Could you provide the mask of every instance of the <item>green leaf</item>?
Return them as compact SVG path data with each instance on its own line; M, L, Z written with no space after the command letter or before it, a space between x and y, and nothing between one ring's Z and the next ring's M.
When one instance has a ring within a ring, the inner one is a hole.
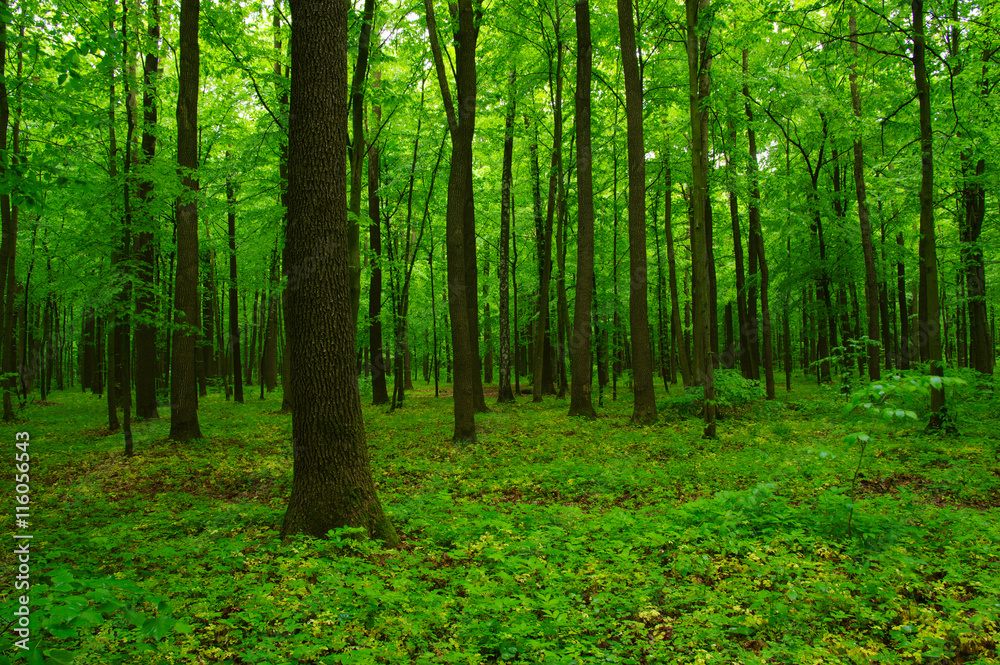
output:
M74 661L74 657L72 653L68 651L60 649L50 649L46 651L46 659L59 665L71 665Z

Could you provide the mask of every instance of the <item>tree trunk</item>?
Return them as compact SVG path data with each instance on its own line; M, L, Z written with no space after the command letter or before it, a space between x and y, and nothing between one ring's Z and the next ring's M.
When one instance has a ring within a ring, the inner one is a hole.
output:
M232 357L234 397L236 403L244 404L243 385L243 370L241 356L240 330L239 326L237 270L236 245L236 224L235 191L231 180L227 179L228 234L229 250L229 343Z
M684 388L693 386L691 363L681 324L680 303L677 278L672 225L672 173L668 148L665 155L666 164L665 173L665 189L666 193L665 210L665 235L667 251L668 276L671 304L671 329L673 340L672 346L676 349L678 363Z
M870 382L880 379L879 349L876 342L879 338L879 319L878 282L864 174L864 158L863 137L859 134L853 141L853 173L859 216L862 245L865 269L865 295L867 319L867 369ZM861 104L857 81L856 65L852 61L849 77L853 111L859 122L862 117ZM858 54L858 42L856 17L852 7L849 19L849 27L852 53L856 60Z
M151 177L143 173L138 188L138 227L134 244L137 284L135 299L135 371L136 415L141 419L158 419L156 388L157 347L156 342L154 276L155 251L154 234L157 225L155 216L150 209L154 185ZM155 154L158 114L155 83L159 62L158 54L160 37L158 0L150 0L147 32L150 46L144 60L143 71L143 131L141 141L140 164L148 168Z
M369 224L369 248L372 253L369 290L368 317L369 348L372 367L372 392L374 405L389 404L386 376L387 366L383 353L381 310L382 300L382 269L381 264L382 246L380 200L379 192L380 182L380 149L377 142L369 143L368 156L368 202ZM376 105L372 107L375 126L381 123L381 107ZM376 71L375 79L380 75Z
M634 399L632 422L639 424L651 424L657 420L648 319L645 205L645 157L642 109L642 82L636 55L635 26L631 0L618 0L617 5L626 95L627 143L629 170L629 242L630 274L629 311Z
M921 356L928 359L932 376L944 376L940 322L933 192L933 140L931 122L930 94L925 61L924 15L923 0L912 0L912 24L914 76L919 107L921 161L919 271L919 299L918 318L920 329ZM928 429L939 430L946 425L945 394L943 386L939 385L931 388L931 414Z
M183 177L184 192L176 202L177 234L175 292L175 330L173 334L171 381L171 422L169 439L183 441L201 437L197 413L197 392L195 372L195 350L200 321L198 294L198 213L195 192L200 188L193 174L198 165L197 107L199 87L199 0L181 0L179 39L180 59L179 87L177 108L178 144L178 165Z
M475 253L474 218L472 214L472 144L475 123L476 83L475 49L478 36L477 17L470 0L460 0L454 10L457 16L455 67L457 110L453 104L437 32L432 0L425 0L429 34L435 66L445 105L452 142L452 151L446 217L447 231L448 297L454 359L455 441L475 442L476 385L481 389L479 378L479 361L472 340L479 326L469 315L477 316L475 282L470 283L470 274L475 276ZM474 251L468 253L470 244Z
M709 29L705 26L699 35L699 19L707 15L708 0L686 0L688 81L689 102L692 145L691 155L693 179L692 188L692 252L694 315L694 380L703 386L705 424L703 434L704 438L714 438L716 434L714 372L710 350L705 346L711 338L709 267L706 227L707 223L709 153L708 148L708 117L707 98L709 93L711 56L709 49Z
M748 142L749 150L748 159L750 182L749 211L748 209L750 250L758 266L760 277L759 281L760 287L761 317L760 326L754 325L752 329L762 334L763 362L765 377L765 391L766 399L775 400L774 356L769 298L770 274L766 258L763 232L760 221L760 197L758 177L759 169L757 155L756 132L753 126L754 117L751 108L748 84L744 83L743 92L746 99L744 108L748 121ZM743 72L748 72L748 50L743 49ZM757 337L752 340L754 351L757 347Z
M509 258L511 211L512 161L513 157L513 125L516 109L516 97L514 87L516 72L512 71L509 78L510 97L508 104L505 128L501 189L499 264L499 356L498 403L512 402L515 398L511 388L511 355L510 344L511 340L510 321L509 285L511 269ZM516 310L516 285L515 287L515 312ZM515 356L518 350L515 342ZM515 332L517 322L515 314Z
M596 417L591 395L592 377L592 363L590 345L592 304L594 281L594 219L591 132L591 70L593 53L591 37L589 1L577 0L575 7L578 58L577 67L576 106L578 218L577 270L572 341L570 406L569 416Z
M553 101L553 138L546 209L543 234L541 238L540 253L541 270L538 305L539 315L535 340L535 377L541 376L543 381L533 380L533 402L542 402L542 393L550 390L551 380L545 372L545 355L551 353L550 289L553 269L552 252L553 228L556 212L557 190L562 168L562 92L563 88L562 75L563 52L560 29L557 20L554 27L556 42L556 55L555 80L552 82L551 58L549 62L550 76L550 88L554 87L555 91Z
M351 276L350 289L352 310L356 322L358 316L361 288L360 225L360 209L362 186L362 168L364 160L364 95L368 66L372 25L377 0L365 0L359 37L357 58L351 84L351 124L352 132L350 148L351 177L349 206L350 216L350 232L348 238L348 246Z
M347 40L348 3L292 0L292 73L289 121L288 242L289 273L294 278L288 289L288 312L293 398L292 433L294 460L292 492L281 530L281 538L302 534L325 538L330 530L342 527L362 527L369 537L382 539L388 547L398 544L398 536L383 511L372 476L355 370L355 321L352 317L348 239L351 230L346 208L346 149L347 77L343 46Z
M910 362L914 354L912 349L910 337L908 333L910 322L910 315L907 304L905 266L902 258L904 243L903 233L899 232L897 236L897 243L900 248L900 259L897 265L897 296L899 308L900 334L900 353L899 368L905 370L910 369Z

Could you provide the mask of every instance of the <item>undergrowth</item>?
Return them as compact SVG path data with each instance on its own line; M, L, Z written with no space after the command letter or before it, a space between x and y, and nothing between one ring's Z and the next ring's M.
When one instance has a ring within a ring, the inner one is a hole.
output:
M1000 540L996 402L990 385L949 388L961 437L925 434L920 421L876 422L862 413L844 413L840 390L800 382L776 401L764 402L758 387L735 376L722 376L719 440L703 441L697 415L700 396L677 387L659 395L660 425L632 427L628 395L606 401L597 420L569 419L565 400L499 405L477 419L480 443L469 447L450 443L451 402L420 387L396 413L366 406L366 426L380 495L404 542L390 551L337 530L325 541L300 538L281 546L277 533L291 486L290 422L276 393L240 406L213 395L201 400L200 421L207 438L182 446L167 440L167 422L137 423L135 457L123 457L121 436L103 431L104 401L78 392L54 392L46 405L30 405L19 424L1 430L13 452L14 431L30 432L32 461L31 652L0 645L0 662L158 665L162 663L840 663L996 663L1000 628ZM0 616L9 621L19 594L6 579L0 590ZM885 405L926 418L925 406L901 394ZM862 457L850 437L862 429L872 437ZM4 571L14 569L9 546L0 556ZM4 472L3 490L13 497L11 474ZM12 509L1 520L12 530Z

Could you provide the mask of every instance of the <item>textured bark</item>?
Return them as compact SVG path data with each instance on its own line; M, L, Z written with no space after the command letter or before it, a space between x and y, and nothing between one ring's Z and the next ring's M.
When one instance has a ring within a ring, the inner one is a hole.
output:
M351 272L350 292L352 312L357 322L361 290L360 223L360 208L363 183L362 179L365 141L364 136L364 95L370 49L371 32L376 0L365 0L359 37L357 58L351 84L351 126L352 130L350 152L351 175L349 207L350 214L349 257Z
M368 321L369 348L372 370L372 392L374 405L389 404L386 376L387 366L383 351L381 312L383 283L381 262L382 250L381 218L379 189L380 185L380 148L378 143L370 143L368 151L368 185L369 247L372 254L370 270ZM375 105L372 110L375 127L381 122L381 107Z
M738 346L737 350L742 377L749 379L754 378L757 370L756 340L752 344L748 334L750 330L747 319L747 293L742 235L740 225L737 196L734 190L734 183L730 183L729 202L733 241L733 249L735 261L735 282L737 293L737 320L739 328ZM727 156L727 165L732 171L731 157ZM735 143L735 131L731 135Z
M446 218L447 232L448 299L454 357L454 385L455 419L454 440L472 442L476 440L474 414L477 409L476 388L482 398L479 364L473 337L478 338L475 273L475 253L474 218L472 214L472 142L474 134L476 102L476 76L475 55L478 27L471 0L461 0L453 6L457 27L455 34L455 69L457 106L453 103L441 49L438 40L432 0L425 0L430 40L436 71L444 102L452 144L451 167L449 177Z
M13 268L17 235L17 206L12 207L9 193L2 193L0 197L0 217L2 221L0 245L0 304L3 308L0 332L0 364L3 372L9 376L14 371L13 326L14 275ZM7 43L7 19L9 8L7 0L0 0L0 52L5 56L0 58L0 151L6 156L8 149L8 132L10 128L10 108L8 96L6 63ZM93 343L87 344L87 322L91 322L91 340L93 340L93 317L84 320L84 339L83 384L84 389L91 385L91 378L96 361L93 350ZM12 379L3 379L3 420L8 423L14 419L14 415L11 397ZM11 161L18 159L19 121L14 122L11 145ZM5 156L4 164L8 163Z
M963 192L964 214L960 229L960 239L963 243L961 251L967 302L969 341L968 346L969 366L984 374L993 374L994 359L987 316L985 262L980 237L985 217L985 190L982 184L987 162L982 158L977 161L974 173L967 174Z
M155 217L149 210L154 188L151 177L141 177L137 193L138 204L135 217L137 229L134 246L136 263L135 328L134 338L135 354L135 411L138 418L151 419L158 418L156 390L156 371L158 356L154 321L157 313L154 290L154 267L156 256L154 243ZM143 66L143 128L140 152L140 164L149 166L155 154L156 144L155 132L158 119L155 84L159 60L158 54L160 35L158 0L150 0L148 12L148 47Z
M709 267L709 256L705 228L707 221L709 152L708 147L708 107L703 105L709 93L711 56L708 48L709 28L698 24L707 12L708 0L686 0L688 84L692 153L691 154L693 179L692 188L692 252L695 348L693 361L694 379L704 387L704 438L714 438L716 434L714 372L710 350L706 346L711 338Z
M351 305L351 271L348 252L349 222L345 205L347 155L344 129L348 107L346 61L348 3L344 1L292 0L292 70L289 128L288 228L287 235L290 282L288 286L288 332L295 407L292 417L293 475L292 492L281 530L282 539L301 534L322 538L338 527L357 527L390 546L398 544L398 536L383 511L372 476L355 369L355 325Z
M261 385L268 392L273 391L277 385L278 314L280 294L278 290L278 253L276 247L272 254L269 281L271 287L262 299L262 341L260 364L260 373ZM261 395L263 397L263 389Z
M513 126L516 110L516 98L514 92L514 84L516 73L512 72L510 76L510 98L508 102L505 131L501 187L501 193L499 263L499 359L498 382L498 403L515 401L511 386L511 345L509 288L511 268L509 258L511 211L512 164L513 156ZM515 355L518 350L515 344Z
M870 382L880 379L879 349L875 342L879 339L879 319L878 282L864 175L864 147L861 135L855 137L853 144L853 173L859 216L865 271L865 295L867 319L867 369ZM850 86L853 111L860 124L862 112L857 80L856 64L852 62L850 69ZM849 18L849 28L852 53L856 60L858 54L858 42L856 18L853 8Z
M591 342L591 312L594 282L594 218L591 131L591 71L593 51L591 40L589 0L578 0L575 4L578 60L577 64L576 101L578 219L577 246L577 268L572 341L570 403L569 416L596 417L591 394L592 378Z
M180 53L179 88L176 116L178 129L178 164L182 175L184 193L178 198L176 206L177 230L175 293L175 330L173 334L171 361L171 422L169 438L182 441L201 437L197 411L197 392L195 370L195 347L200 324L200 310L198 296L198 209L194 196L199 186L192 173L198 166L197 108L199 85L199 44L198 40L199 0L181 0L179 46Z
M642 109L642 82L636 55L635 26L631 0L618 0L617 6L626 94L627 142L629 170L629 244L630 270L629 311L634 392L633 423L650 424L657 420L648 320L645 203L645 158Z
M668 276L671 304L671 322L672 346L674 347L682 379L682 386L686 388L693 385L691 362L683 334L680 311L680 302L677 279L672 224L672 171L670 166L669 149L666 153L665 186L666 190L665 217L664 223L667 252Z
M542 376L543 381L533 380L533 402L541 402L543 391L548 392L550 380L544 371L545 355L550 353L551 343L550 289L553 269L552 252L553 230L556 212L557 190L562 169L562 146L563 136L562 113L562 93L563 87L562 74L563 50L558 21L554 27L556 42L556 62L553 81L551 67L551 59L549 60L550 78L550 88L554 88L555 92L553 100L553 138L549 176L549 182L543 234L540 249L541 270L538 305L539 318L536 327L535 344L534 377Z
M901 259L897 264L897 296L899 308L900 334L900 351L899 368L905 370L910 369L910 363L913 356L912 343L908 332L910 323L906 293L905 263ZM901 250L898 256L903 257L902 250L904 246L904 239L901 231L897 236L897 243Z
M235 191L231 180L227 180L228 235L229 251L229 345L232 357L234 397L236 403L244 404L243 385L243 376L238 306L238 297L236 243L236 224Z
M930 94L925 57L924 16L923 0L913 0L911 5L914 75L919 108L921 163L919 271L919 301L918 318L920 335L921 357L926 357L930 363L930 373L935 376L944 376L940 322L933 192L933 139L931 121ZM931 414L928 428L932 430L942 429L946 424L945 395L943 387L931 388Z
M760 200L756 135L748 85L744 82L743 93L746 100L744 108L748 123L748 167L750 182L749 211L748 209L750 249L759 269L761 312L760 326L753 325L752 330L760 330L763 353L762 361L765 375L765 391L766 399L775 399L774 357L769 296L770 274L765 252L763 232L760 221ZM748 51L743 49L743 70L745 74L748 70ZM753 350L757 350L757 340L753 339Z

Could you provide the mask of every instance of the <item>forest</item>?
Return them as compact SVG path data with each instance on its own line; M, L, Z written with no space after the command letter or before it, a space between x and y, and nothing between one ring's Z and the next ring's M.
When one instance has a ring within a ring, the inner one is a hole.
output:
M1000 397L995 373L1000 239L1000 94L1000 3L995 0L683 0L472 0L401 2L394 0L0 0L0 383L4 473L0 665L270 663L1000 663Z

